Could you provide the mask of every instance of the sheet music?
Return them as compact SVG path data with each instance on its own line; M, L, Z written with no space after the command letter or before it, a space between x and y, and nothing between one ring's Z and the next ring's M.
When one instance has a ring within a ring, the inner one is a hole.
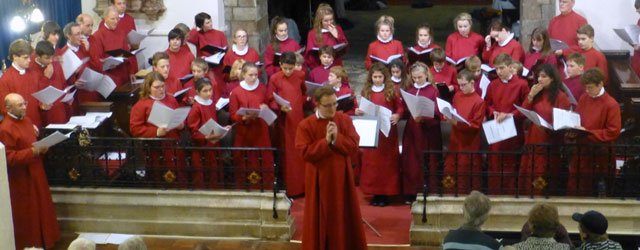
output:
M184 89L178 91L173 94L174 97L177 97L188 91L190 91L188 90L192 88L190 87L188 87Z
M71 49L67 49L63 54L62 56L62 60L61 65L65 79L66 80L68 80L70 76L74 74L79 67L83 65L84 62L78 58L78 56Z
M105 99L115 90L116 86L115 82L108 76L106 75L105 74L102 80L95 90L96 91L102 95Z
M553 130L553 128L551 124L550 124L545 120L536 112L531 110L525 109L519 106L514 104L514 107L518 110L536 125L547 128Z
M245 108L243 107L237 110L236 114L242 116L253 114L251 113L259 114L260 110L261 109L251 108Z
M277 94L277 93L274 92L273 95L274 99L278 105L288 107L292 108L291 107L290 102Z
M426 97L413 95L403 90L400 90L403 98L411 114L414 119L418 117L425 117L434 118L435 104L432 100L427 99Z
M468 59L470 57L464 57L457 60L457 61L449 57L446 57L446 61L447 61L454 65L458 65L462 63L464 61Z
M581 119L579 114L566 110L555 108L553 108L553 130L568 129L576 129L576 127L581 126Z
M515 122L513 116L508 116L503 122L499 123L494 119L483 123L482 125L488 144L492 144L517 136L517 131L515 126Z
M569 102L573 105L577 105L577 101L575 97L566 84L563 82L561 86L561 87L563 91L567 96L569 100Z
M417 55L421 55L426 53L430 53L433 49L434 48L426 49L427 50L418 51L413 47L409 47L409 49L408 50Z
M113 244L117 245L121 244L128 239L132 237L134 237L134 235L125 234L103 233L80 233L78 237L78 238L82 238L86 239L91 240L96 244Z
M50 147L55 145L69 138L72 132L71 132L67 134L59 133L61 132L57 131L48 136L32 144L35 147Z
M496 69L492 67L487 64L481 64L481 70L485 72L490 72L495 70Z
M377 147L378 135L378 119L372 118L368 119L365 117L352 117L352 122L354 127L360 138L359 143L359 147Z
M387 138L391 129L391 121L392 111L385 107L374 103L363 97L360 97L359 108L363 111L366 116L376 117L380 126L380 130Z
M306 93L307 96L312 97L316 89L323 86L323 84L311 82L309 81L305 81L305 85L307 90Z
M277 118L277 116L271 109L262 107L259 112L259 117L265 121L269 127Z
M220 110L226 106L229 102L229 98L219 98L215 105L216 109L216 110Z
M628 43L632 45L636 45L639 44L640 28L638 25L628 25L623 28L615 29L613 29L616 34L623 40Z
M165 128L168 130L174 129L184 122L187 117L191 107L182 107L174 110L157 101L153 104L151 112L148 119L148 122L160 128Z
M365 115L370 116L377 116L376 107L377 105L367 99L363 97L361 97L359 103L358 101L359 106L358 108L363 111Z
M50 105L60 98L61 96L65 94L65 92L54 87L50 85L50 86L47 87L43 89L32 94L32 96L42 103L48 105Z
M124 62L125 58L123 57L115 57L111 56L101 60L103 64L103 66L102 70L105 71L109 70L116 67Z
M485 98L487 91L489 85L491 81L489 79L484 73L483 75L482 73L480 82L479 87L480 88L482 93L481 95L482 99L486 99Z
M462 122L468 125L470 125L468 121L463 117L457 113L456 109L452 107L452 105L448 102L440 98L436 99L439 111L448 119L453 119L457 121Z
M224 138L230 129L227 129L219 124L214 120L210 119L200 127L199 130L200 133L206 136L212 134L218 135L222 134Z
M130 31L127 36L127 37L129 44L133 44L135 45L140 44L142 40L143 40L156 29L154 28L152 29L150 29L146 34L144 33L139 32L135 30Z
M220 64L226 53L224 52L219 52L209 56L205 57L204 59L206 62L218 65Z
M403 57L402 56L402 54L395 54L390 56L386 59L384 59L371 55L369 56L370 58L383 63L386 65L387 65L392 61L395 59Z
M554 51L561 50L569 48L569 46L564 42L560 40L554 39L549 39L550 41L551 50Z

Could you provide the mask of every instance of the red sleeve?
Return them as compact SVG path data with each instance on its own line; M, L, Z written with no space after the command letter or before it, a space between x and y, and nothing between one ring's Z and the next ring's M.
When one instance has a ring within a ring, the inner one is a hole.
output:
M485 100L487 114L489 117L493 117L494 112L496 112L496 110L493 103L493 85L498 84L494 82L495 80L491 82L490 82L486 89Z
M103 72L102 62L101 61L104 51L104 47L102 39L99 38L101 37L96 36L98 32L97 32L93 34L95 35L90 36L90 45L89 55L90 53L89 67L98 72Z
M308 120L300 123L297 129L295 139L295 146L303 160L309 162L314 163L330 157L332 153L332 151L327 142L324 133L319 139L315 140L313 135L314 131L312 123L316 120Z
M513 59L518 61L522 63L524 62L524 53L525 53L523 48L520 44L520 43L515 40L511 40L513 41L515 46L512 57Z
M338 134L334 144L329 146L334 150L345 156L349 156L354 154L358 150L359 140L360 139L352 123L350 118L345 115L341 117L335 117L334 121L338 121L335 118L342 118L337 122L338 130ZM342 114L336 113L337 116Z
M494 43L490 48L488 51L486 48L483 48L482 51L482 61L487 64L491 66L493 65L493 62L491 62L491 58L494 48L495 50L496 43Z
M456 128L460 129L462 131L474 131L479 130L481 126L485 119L485 111L486 107L484 102L479 102L474 105L473 110L470 116L465 118L469 123L469 125L466 124L462 122L458 122L456 126Z
M16 135L14 131L6 131L3 129L0 133L0 139L5 146L6 155L7 161L7 167L23 167L36 161L39 157L33 153L32 148L30 147L23 149L17 149L17 139L13 136L19 136L21 135Z
M200 47L199 46L199 39L200 33L196 30L198 29L191 29L188 35L188 37L187 42L191 43L195 45L197 51L199 51Z
M234 122L242 122L242 116L236 114L240 107L239 99L237 91L232 91L230 97L229 103L229 107L230 119Z
M604 75L604 84L606 85L608 82L609 77L608 70L608 65L607 61L605 57L601 52L597 52L596 62L596 66L601 70Z
M279 87L278 89L277 82L281 80L279 79L278 79L276 75L272 75L269 80L268 84L267 85L267 92L272 98L270 99L273 99L273 93L275 93L279 92ZM268 103L266 103L269 107L271 109L275 111L279 111L280 109L279 104L274 100L273 100Z
M452 58L453 60L453 41L454 37L452 36L455 34L451 33L447 38L445 48L445 52L446 56Z
M610 100L607 104L606 112L602 118L604 121L604 127L595 129L587 129L591 134L587 136L587 140L594 142L611 142L615 140L619 137L621 128L621 115L619 106L617 102L611 97Z
M368 71L369 70L372 64L372 62L370 56L371 56L374 49L375 45L374 43L370 43L368 48L367 53L364 60L365 67Z
M268 44L265 50L264 54L265 66L265 70L268 76L270 76L274 74L278 70L274 68L278 66L277 65L273 66L275 55L275 53L271 45L272 44Z
M192 140L197 141L204 141L205 139L204 135L203 134L199 132L200 127L207 121L201 121L201 111L200 106L196 105L193 105L190 111L186 122L189 129L191 133Z
M130 131L133 137L149 138L153 138L157 137L157 127L147 122L147 118L146 112L148 108L150 109L151 107L146 107L149 105L145 105L144 100L139 100L134 106L131 110L130 119Z

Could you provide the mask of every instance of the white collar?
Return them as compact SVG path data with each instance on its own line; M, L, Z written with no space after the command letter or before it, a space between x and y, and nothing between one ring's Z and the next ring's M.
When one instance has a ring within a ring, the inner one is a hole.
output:
M419 85L416 83L414 83L414 87L418 89L421 89L426 87L430 85L430 82L426 81L426 82L420 85Z
M383 85L378 86L376 85L372 85L371 90L374 92L378 93L383 91L385 86Z
M287 35L283 38L282 39L276 35L277 40L280 40L278 41L283 42L287 40L288 39L288 35Z
M125 13L120 14L119 15L118 14L119 18L123 18L125 15Z
M161 97L156 97L149 95L149 99L150 98L156 101L160 101L164 99L166 96L166 92L165 95L164 95Z
M326 33L331 32L327 29L322 28L321 31L321 33Z
M391 75L391 80L396 83L400 83L402 79L403 78L392 76Z
M382 39L379 35L377 35L377 39L381 42L384 43L388 43L392 41L393 39L393 35L392 35L386 40Z
M24 75L26 73L26 69L21 68L21 67L14 63L12 63L12 66L18 71L20 75Z
M67 45L69 48L70 49L74 52L77 52L79 50L79 46L75 46L72 44L68 42Z
M428 48L431 43L431 40L429 40L426 44L422 44L418 41L417 40L417 45L422 48L424 49Z
M116 30L114 29L110 29L106 23L105 21L103 24L106 29L109 30Z
M244 49L240 50L236 45L237 44L233 44L232 47L232 51L236 54L240 56L243 56L247 54L249 46L248 45L245 45Z
M508 39L506 39L501 43L499 43L499 46L502 47L506 46L510 41L514 38L515 34L510 32L507 38Z
M331 63L331 64L327 66L323 65L321 66L326 70L332 67L333 63Z
M243 80L239 84L242 88L248 91L252 91L256 89L259 85L261 83L257 82L253 85L251 86Z
M513 78L513 74L511 74L507 80L500 79L501 82L506 84L507 83Z
M34 60L36 63L37 64L42 68L43 68L47 66L41 63L37 60L37 58L38 57L34 58Z
M323 117L317 109L315 113L315 114L318 120L319 119L328 119L324 117Z
M436 73L440 73L444 68L444 65L439 71L436 67L432 67Z
M208 106L212 104L214 102L210 99L208 99L206 100L201 97L197 95L195 97L194 95L194 100L200 104L206 106Z
M541 50L541 48L539 48L532 46L532 49L536 52L540 52Z
M18 117L10 112L7 112L8 115L13 118L17 120L21 120L25 117L24 116L22 117Z
M340 88L340 84L338 84L338 85L333 87L333 89L337 92L335 93L339 92L341 87Z
M592 98L597 98L603 95L604 95L605 91L604 87L602 87L598 95Z

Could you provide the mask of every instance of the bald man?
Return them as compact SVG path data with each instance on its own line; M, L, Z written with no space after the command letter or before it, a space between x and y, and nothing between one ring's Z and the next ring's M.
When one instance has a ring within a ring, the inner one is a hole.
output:
M111 56L106 52L116 50L125 50L130 51L131 49L127 41L127 36L117 30L119 19L117 9L113 6L108 6L103 13L103 24L99 26L97 30L90 38L90 57L89 66L94 70L105 73L108 77L109 75L118 87L126 83L130 82L137 70L131 69L131 65L130 60L126 60L122 63L114 67L103 70L103 66L102 61ZM131 58L136 58L132 56Z
M31 145L37 141L37 132L30 118L26 117L27 103L21 95L14 93L8 93L4 99L4 104L6 112L4 119L0 124L0 141L5 145L12 212L15 242L15 249L22 249L33 246L47 249L52 248L60 237L60 233L50 192L41 157L47 152L48 147L35 147Z

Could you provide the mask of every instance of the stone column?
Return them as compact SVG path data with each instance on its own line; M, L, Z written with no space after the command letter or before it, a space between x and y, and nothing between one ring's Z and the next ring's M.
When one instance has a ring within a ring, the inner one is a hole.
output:
M7 167L5 147L0 141L0 198L3 202L0 203L0 216L2 223L0 223L0 249L15 249L12 215L9 187L7 172Z
M234 29L241 28L246 29L249 37L248 41L249 46L254 48L261 53L265 48L269 38L269 25L267 0L224 0L225 10L225 25L230 28L228 33L230 38L232 38Z
M520 42L525 49L525 51L529 48L530 36L533 30L538 27L542 27L547 28L550 19L555 16L555 12L556 0L536 0L532 1L528 0L522 0L521 3L520 13L521 31L521 38Z

